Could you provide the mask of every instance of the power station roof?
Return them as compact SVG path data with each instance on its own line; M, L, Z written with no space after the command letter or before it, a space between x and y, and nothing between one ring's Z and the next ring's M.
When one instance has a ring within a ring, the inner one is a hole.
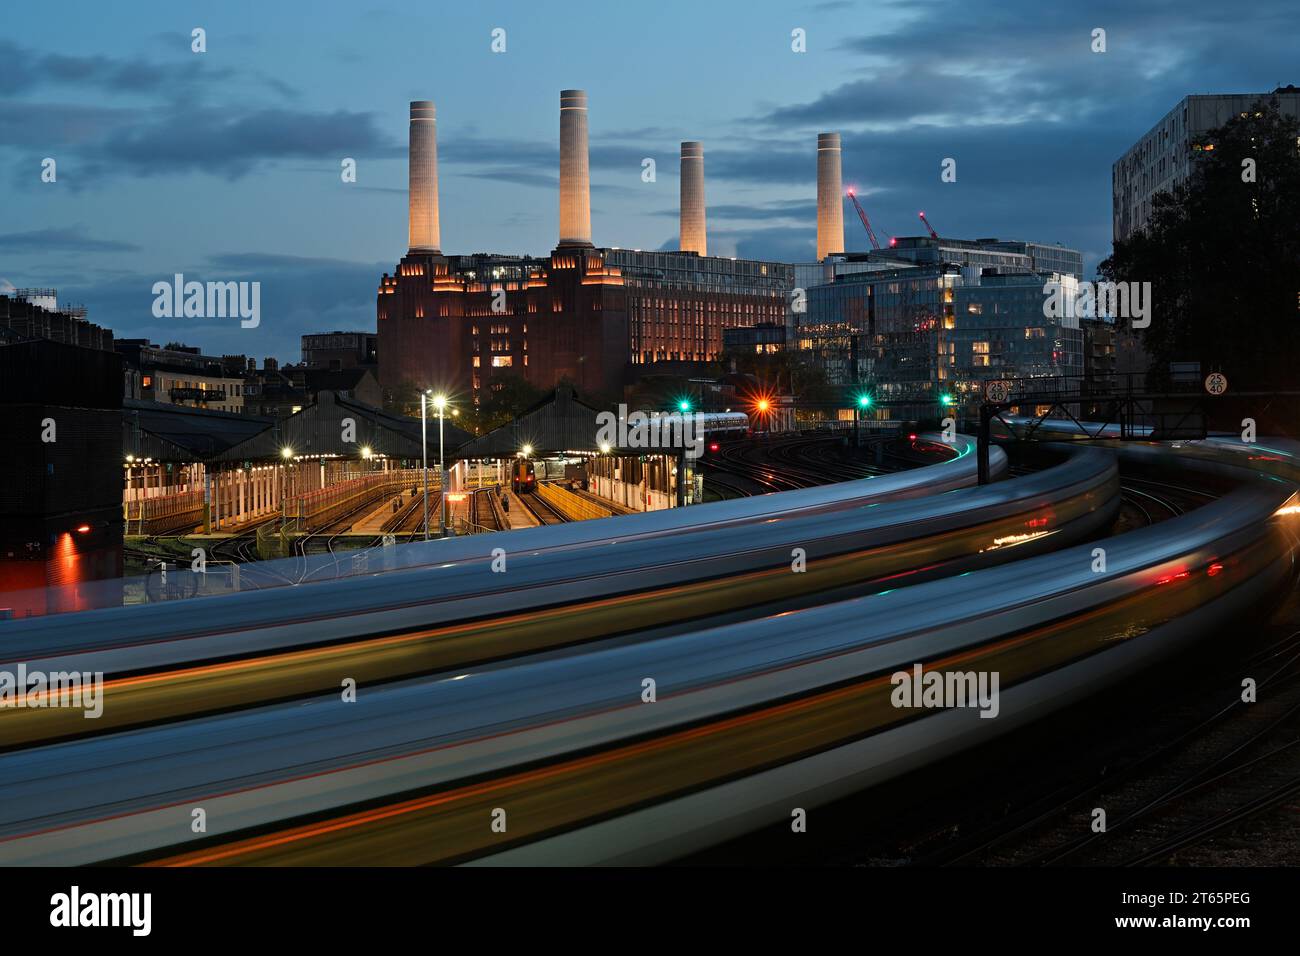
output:
M463 459L512 458L527 445L536 454L569 451L597 451L598 410L581 401L572 388L562 386L520 415L515 420L469 442L458 450L457 457Z
M330 391L320 391L316 403L283 420L274 420L259 433L216 454L213 461L279 460L285 448L295 456L323 456L358 457L365 447L376 455L414 460L422 455L420 419L394 415L355 400L342 398ZM444 423L443 442L448 455L473 437L454 425ZM436 418L428 421L429 454L435 457L438 449L438 423Z

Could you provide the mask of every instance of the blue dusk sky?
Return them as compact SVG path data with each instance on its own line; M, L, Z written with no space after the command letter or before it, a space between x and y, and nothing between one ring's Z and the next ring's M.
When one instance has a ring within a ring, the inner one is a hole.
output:
M1188 93L1265 91L1296 80L1300 59L1295 0L1052 3L1041 0L828 0L669 0L588 4L532 2L311 3L243 0L22 3L0 0L0 287L51 286L120 336L182 341L209 351L296 360L302 332L374 328L375 285L405 252L407 102L427 98L437 103L443 251L546 254L557 236L558 93L566 87L589 91L594 242L633 248L676 248L679 141L703 141L711 253L808 262L815 247L815 134L841 131L845 185L856 185L878 234L917 235L921 208L944 236L1030 239L1080 248L1090 271L1111 250L1110 164ZM236 320L154 319L152 285L179 272L198 280L262 282L262 325L246 330ZM852 251L869 245L851 206L846 206L846 243ZM357 159L358 182L341 182L342 158ZM206 30L207 53L190 52L194 27ZM941 162L957 160L957 182L940 182ZM1106 29L1106 53L1092 53L1092 30ZM45 157L57 162L57 183L40 180ZM657 182L642 182L642 160L657 162ZM505 29L506 52L491 51L494 28ZM806 53L790 49L795 28L806 31Z

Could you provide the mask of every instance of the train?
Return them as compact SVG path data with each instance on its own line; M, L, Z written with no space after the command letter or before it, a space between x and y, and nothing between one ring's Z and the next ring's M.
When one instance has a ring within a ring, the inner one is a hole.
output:
M512 463L511 474L511 487L514 494L533 493L536 489L536 480L535 465L533 461L525 458L518 458Z
M564 553L523 555L511 574L552 574L562 587L639 567L637 588L687 584L678 594L654 593L644 625L629 625L627 606L616 609L620 629L660 628L667 599L684 601L679 613L699 618L698 600L771 600L773 576L698 586L696 565L761 550L788 558L790 541L830 537L818 555L864 548L875 563L903 527L936 529L926 549L982 565L965 573L750 620L483 669L418 653L419 666L440 672L425 680L375 683L363 727L334 693L136 730L128 737L89 738L0 755L8 798L0 807L0 864L72 865L143 857L179 864L641 864L662 862L789 817L790 806L817 807L1004 734L1168 658L1207 631L1219 632L1290 583L1293 488L1282 482L1249 481L1191 515L1108 539L1107 570L1097 574L1087 533L1062 550L1034 550L1034 542L1061 540L1038 523L1045 502L1059 522L1061 495L1081 499L1080 516L1120 493L1112 459L1099 449L1071 448L1062 464L1003 483L913 498L933 478L971 474L970 442L961 438L962 456L917 473L881 477L905 497L863 509L858 486L830 486L717 504L709 534L663 534L682 515L640 515L518 532ZM370 625L388 635L411 610L407 593L479 603L454 612L467 621L557 604L556 595L494 590L482 582L482 544L468 538L438 544L439 582L430 596L431 574L357 577L314 595L309 619L276 623L274 640L293 630L315 642L336 626L359 638ZM213 641L214 653L230 654L230 635L215 635L210 617L193 637L140 645L141 624L163 616L192 621L192 610L164 604L69 618L45 642L48 621L11 622L10 660L28 639L39 653L106 655L147 653L155 669L168 645ZM955 676L1000 675L990 707L896 704L893 677L921 669ZM197 800L222 824L223 843L195 842L176 815ZM212 601L211 616L237 615L245 625L278 596L253 593ZM330 605L362 590L393 604L368 625ZM511 815L512 841L504 847L483 822L500 806L526 806L531 815ZM673 689L652 708L636 703L644 674ZM1122 453L1158 457L1178 467L1197 449L1136 448ZM352 661L331 660L322 688L355 671ZM584 614L547 621L569 643ZM970 543L949 541L961 511L972 517ZM792 522L767 517L815 501L821 503ZM483 638L458 632L437 645L466 640L481 659ZM829 563L824 571L858 583L864 575ZM62 715L57 708L17 712L31 719ZM587 592L601 602L627 584L611 582L611 590ZM78 767L78 787L66 786L67 766ZM308 614L279 600L274 613ZM992 567L987 556L1027 555ZM103 719L118 720L112 696ZM427 628L423 617L397 626Z
M697 428L702 428L705 439L720 438L733 438L746 437L752 433L748 415L740 412L724 412L722 413L698 413L694 416Z

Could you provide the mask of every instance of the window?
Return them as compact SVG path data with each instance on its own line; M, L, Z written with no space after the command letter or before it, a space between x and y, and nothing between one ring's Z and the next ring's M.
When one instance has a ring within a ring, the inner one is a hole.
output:
M492 360L492 367L512 367L512 356L508 355L504 356L494 356Z

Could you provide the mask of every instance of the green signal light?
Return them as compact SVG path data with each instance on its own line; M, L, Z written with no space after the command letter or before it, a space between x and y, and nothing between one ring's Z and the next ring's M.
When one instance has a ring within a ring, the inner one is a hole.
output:
M956 403L954 398L951 394L945 393L940 398L941 404L945 406L951 406Z
M860 395L858 398L858 406L865 408L869 407L873 403L870 395Z
M691 403L686 400L681 400L678 404L679 410L682 412L689 412L691 408Z

